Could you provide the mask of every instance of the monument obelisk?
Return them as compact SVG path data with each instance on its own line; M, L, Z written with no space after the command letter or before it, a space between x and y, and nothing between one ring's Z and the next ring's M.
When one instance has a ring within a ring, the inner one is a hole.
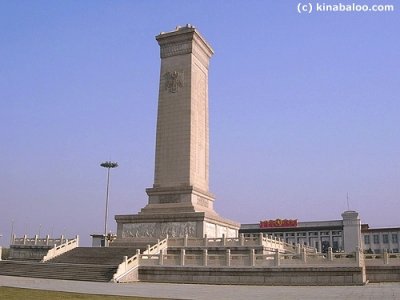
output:
M186 235L194 237L203 237L206 233L208 237L227 236L236 236L240 224L220 217L213 208L214 197L209 190L209 127L208 104L208 75L209 61L214 51L196 29L189 24L184 27L178 27L172 32L162 33L156 37L160 47L161 66L159 88L156 142L154 183L152 188L146 189L149 199L147 204L137 215L119 215L115 217L118 225L117 238L139 237L160 238L167 236L180 237Z

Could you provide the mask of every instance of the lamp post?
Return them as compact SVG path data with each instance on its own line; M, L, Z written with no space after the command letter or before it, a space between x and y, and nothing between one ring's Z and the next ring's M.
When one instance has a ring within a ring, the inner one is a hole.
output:
M109 191L110 171L110 169L118 167L118 163L116 162L107 161L100 164L101 167L107 168L107 179L106 198L105 212L104 229L104 247L108 246L107 245L107 239L106 241L107 235L107 225L108 211Z

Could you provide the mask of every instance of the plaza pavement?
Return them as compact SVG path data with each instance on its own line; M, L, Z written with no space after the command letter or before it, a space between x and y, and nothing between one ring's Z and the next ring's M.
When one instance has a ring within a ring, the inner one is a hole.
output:
M144 283L144 282L124 284L71 281L20 277L0 276L0 286L50 290L94 294L131 296L154 297L175 299L220 300L239 300L248 299L252 300L267 299L308 299L306 300L319 299L327 300L334 299L364 299L378 300L400 299L400 283L392 283L370 284L363 286L310 286L306 287L300 286L244 286L177 284L151 283Z

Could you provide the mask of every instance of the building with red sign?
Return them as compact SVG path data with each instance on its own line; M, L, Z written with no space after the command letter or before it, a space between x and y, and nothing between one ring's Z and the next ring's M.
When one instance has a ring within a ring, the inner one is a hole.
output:
M389 252L399 252L400 246L400 227L390 228L369 228L368 224L362 225L357 212L351 211L347 211L342 214L342 219L327 221L300 222L297 220L279 219L263 220L255 224L242 224L239 233L249 236L262 233L266 236L270 236L278 238L288 243L309 245L316 248L321 252L326 252L330 246L335 252L339 252L343 251L348 252L354 251L355 247L360 247L366 251L376 253L381 253L385 250Z

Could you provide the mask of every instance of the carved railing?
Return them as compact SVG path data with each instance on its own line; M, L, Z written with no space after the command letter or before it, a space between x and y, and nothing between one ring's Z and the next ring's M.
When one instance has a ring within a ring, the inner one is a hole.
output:
M65 253L79 246L79 236L77 235L75 239L69 240L64 240L66 241L62 244L57 246L57 244L54 244L54 247L47 252L47 255L44 256L42 260L42 262L45 262L55 257Z
M316 253L318 249L311 247L307 246L298 244L294 245L287 243L275 237L264 237L262 233L245 238L243 234L238 237L232 238L228 238L224 236L217 238L208 238L206 234L204 238L194 238L186 236L183 238L168 238L168 246L171 247L232 247L244 246L246 247L257 246L262 246L268 251L275 252L276 248L282 253L288 252L300 254L300 253L304 248L307 253Z
M163 239L165 240L160 241L156 244L152 246L148 245L146 250L145 250L141 256L140 251L138 248L135 255L129 258L126 256L124 256L123 261L118 267L117 272L113 276L112 282L120 282L123 277L129 276L129 274L137 269L139 265L139 260L140 256L146 257L147 258L152 256L163 251L163 250L167 248L167 243L168 239Z
M380 266L385 265L396 266L400 266L400 253L389 253L385 250L383 253L379 254L364 254L364 259L366 267L367 266Z
M139 261L140 266L153 266L157 265L166 266L182 266L197 267L201 266L218 267L287 267L318 267L335 266L340 267L363 266L363 258L359 250L352 253L333 253L331 247L327 254L317 253L308 253L304 248L300 254L281 254L278 249L274 254L255 254L255 250L251 249L248 254L231 254L230 248L223 254L208 254L207 249L204 249L202 254L186 254L186 250L182 248L180 254L167 254L162 250L157 254L139 254Z
M68 240L62 234L60 238L52 238L51 239L49 235L45 236L47 237L41 238L37 235L33 237L29 237L26 235L22 236L24 237L17 238L14 234L11 241L11 245L18 245L39 246L49 246L60 245L66 243Z

